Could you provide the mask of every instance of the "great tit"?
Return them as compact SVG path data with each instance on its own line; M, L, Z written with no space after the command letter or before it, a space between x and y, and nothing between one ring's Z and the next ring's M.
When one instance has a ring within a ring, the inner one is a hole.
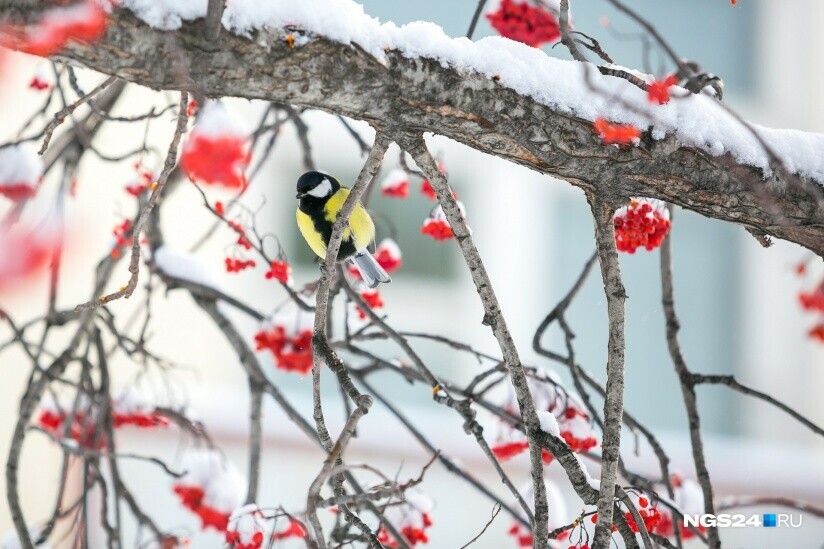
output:
M298 227L312 250L321 258L325 258L334 223L351 190L345 187L334 177L318 171L310 171L302 175L297 182L297 194L296 198L300 200L296 215ZM391 281L390 277L367 249L376 234L373 220L359 202L349 218L348 225L344 230L343 237L338 256L339 260L349 259L357 268L368 287L373 288L380 283L387 283Z

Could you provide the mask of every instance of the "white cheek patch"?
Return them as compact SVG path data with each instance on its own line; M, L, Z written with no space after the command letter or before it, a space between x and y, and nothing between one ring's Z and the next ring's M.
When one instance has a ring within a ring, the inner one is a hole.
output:
M332 187L329 181L324 179L322 183L318 185L314 188L310 190L307 194L317 198L322 198L330 195L332 191Z

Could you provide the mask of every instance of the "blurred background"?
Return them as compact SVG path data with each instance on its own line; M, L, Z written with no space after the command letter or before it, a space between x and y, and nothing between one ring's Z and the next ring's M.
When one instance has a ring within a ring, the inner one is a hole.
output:
M696 373L733 374L741 381L789 404L818 424L824 423L824 346L806 337L812 321L798 306L797 294L815 279L800 280L793 269L808 253L782 241L765 250L742 228L677 210L673 228L676 306L682 322L681 340L688 364ZM538 323L568 290L594 248L589 207L579 189L434 136L428 141L448 170L451 184L466 205L469 221L524 361L556 371L566 380L566 372L533 354L531 340ZM824 75L814 68L824 64L824 6L815 0L787 2L743 0L735 7L721 0L636 0L632 5L650 19L679 53L725 79L725 100L755 124L812 131L824 131ZM721 387L698 388L708 465L718 495L781 495L824 505L824 445L819 437L774 408ZM481 324L482 309L454 242L436 243L418 232L431 207L412 181L412 196L403 202L375 195L370 206L381 237L392 236L404 252L404 266L383 291L389 322L398 329L442 334L498 355L490 330ZM245 470L249 403L247 382L230 347L184 291L153 294L152 350L184 367L171 374L174 390L206 424L229 458ZM660 297L658 251L621 256L627 294L626 409L658 434L677 471L694 477L682 397L666 347ZM111 248L113 226L134 214L134 200L122 190L135 176L131 160L111 165L90 156L83 160L75 198L66 203L67 243L57 308L69 308L90 298L93 265ZM297 285L317 277L317 269L294 225L294 182L302 171L302 151L293 127L287 124L269 161L243 198L262 230L276 234L294 266ZM260 504L302 510L307 487L321 466L322 455L270 401L265 402L265 442ZM444 451L505 497L493 470L454 413L433 404L427 387L408 385L390 373L372 379ZM478 534L494 505L436 464L421 487L436 500L430 547L459 547ZM431 456L378 404L362 423L346 458L352 462L368 462L402 478L415 477ZM573 2L574 27L597 38L617 63L662 75L672 70L654 50L645 55L634 24L602 2ZM194 547L220 547L220 536L199 531L197 520L180 507L163 472L149 463L123 463L124 476L138 498L165 527L191 531ZM607 334L604 295L596 268L569 312L579 363L603 381ZM222 263L233 236L223 229L195 253L227 292L269 313L287 298L259 269L227 275ZM21 490L27 518L40 521L53 505L61 455L39 434L31 434L24 450ZM335 117L314 111L305 116L316 164L346 182L353 182L364 160L358 147ZM364 0L366 13L401 24L421 19L437 22L452 36L464 36L476 4L474 0L398 2ZM27 87L32 74L48 64L14 53L0 89L0 140L8 141L43 99ZM196 190L185 183L164 203L163 222L168 246L188 251L212 223ZM722 539L731 547L822 547L824 522L807 514L801 529L722 529ZM30 364L21 351L0 354L0 454L5 456ZM177 430L118 433L124 448L162 456L174 463L187 446ZM444 347L413 342L432 370L457 381L467 381L480 371L477 362ZM48 285L45 276L0 299L0 305L21 323L45 312ZM304 416L311 416L311 380L276 370L268 353L259 354L264 367ZM143 125L107 124L96 141L112 155L138 147L143 139ZM117 105L116 114L133 114L177 100L175 96L132 87ZM650 451L626 431L623 450L629 468L655 477L657 465ZM335 433L342 426L343 407L332 376L324 371L327 420ZM512 521L501 513L476 547L514 547L506 532ZM226 100L230 113L251 132L263 112L260 103ZM170 114L148 126L149 141L164 154L175 122ZM565 495L570 520L581 509L557 463L547 471ZM141 367L121 358L112 366L115 385L127 386ZM142 286L130 301L113 304L110 309L124 318L146 303ZM27 215L43 215L56 186L49 178ZM529 465L523 456L504 464L514 478L526 482ZM260 326L241 315L229 313L250 341ZM0 533L12 528L4 497L0 502ZM400 356L392 346L376 343L370 347L384 356ZM399 163L395 147L386 156L383 174ZM128 277L126 263L119 263L112 285ZM551 333L546 345L563 350L561 334ZM493 33L482 17L475 38ZM364 124L353 125L369 141L373 132ZM210 200L230 198L225 192L209 189ZM89 89L100 77L82 72ZM148 156L145 164L160 167L160 157ZM784 512L771 506L751 512ZM565 57L560 46L548 53ZM820 275L820 261L810 267Z

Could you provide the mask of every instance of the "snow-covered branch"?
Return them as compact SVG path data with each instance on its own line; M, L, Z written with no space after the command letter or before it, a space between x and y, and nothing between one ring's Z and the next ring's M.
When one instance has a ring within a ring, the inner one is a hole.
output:
M706 95L684 95L665 105L650 107L643 92L626 80L603 75L581 63L557 60L536 49L501 38L489 38L476 42L449 38L435 25L420 23L400 27L375 21L346 1L333 4L340 13L315 16L320 10L314 1L301 3L275 2L252 19L248 2L233 2L223 15L226 31L206 46L202 34L203 20L184 21L204 14L180 14L174 17L141 12L153 24L175 29L174 33L150 26L127 9L116 9L107 35L95 46L70 44L58 58L155 89L186 90L213 97L224 96L259 99L320 109L368 122L377 127L429 131L574 184L606 200L621 201L635 195L663 199L713 218L738 223L757 235L786 239L824 255L824 170L824 137L795 131L748 127ZM593 130L592 122L601 117L645 130L636 146L621 148L605 146ZM41 8L0 3L0 20ZM787 171L776 170L753 131L780 157Z

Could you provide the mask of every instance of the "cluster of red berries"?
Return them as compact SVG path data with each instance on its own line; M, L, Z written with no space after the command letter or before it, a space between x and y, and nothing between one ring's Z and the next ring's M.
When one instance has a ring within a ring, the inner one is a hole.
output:
M438 241L441 241L453 238L454 234L441 205L432 210L421 229L421 233L429 236ZM457 204L461 213L465 218L465 208L462 202L458 201Z
M531 530L518 523L514 523L507 531L508 535L514 538L518 547L532 547L534 539ZM568 529L561 532L554 538L555 542L561 542L569 538L571 529ZM586 544L576 546L571 544L570 549L588 549L588 546ZM559 547L556 543L553 547Z
M424 179L421 184L420 190L421 194L425 196L429 200L433 201L437 200L437 196L436 192L428 179ZM445 166L442 162L438 161L437 166L441 173L448 177L448 173ZM457 195L453 192L453 196L457 199Z
M221 186L234 190L245 190L247 183L245 172L251 159L251 154L247 138L219 103L211 102L201 109L200 117L184 146L180 161L181 166L190 179Z
M641 496L637 498L638 512L644 523L645 528L649 532L654 532L661 520L662 515L658 509L657 505L651 506L648 498ZM639 529L631 513L628 510L624 515L625 519L632 531L637 533Z
M388 197L393 198L406 199L409 195L409 178L405 171L401 169L393 169L386 176L381 183L381 194Z
M114 227L112 233L115 239L115 244L111 252L111 257L115 259L119 258L121 254L121 249L125 247L131 246L133 242L133 238L128 236L128 234L132 228L132 220L126 219L122 222Z
M422 513L422 527L406 526L401 529L401 533L410 545L414 546L419 543L428 543L429 539L426 533L426 529L432 526L432 521L430 515L427 513Z
M420 190L421 194L427 198L433 201L437 199L437 196L435 191L428 179L422 181Z
M213 449L193 449L184 455L181 467L184 472L172 486L173 491L179 498L183 506L191 511L200 518L203 529L213 528L219 532L226 532L234 510L238 509L242 504L245 491L246 481L230 462L226 461L218 451Z
M360 296L369 308L373 310L383 308L384 304L381 294L378 290L368 290L360 293ZM358 317L362 320L366 319L368 315L360 307L356 307Z
M427 218L424 223L421 229L421 233L430 237L437 241L442 241L450 239L454 237L451 227L448 222L444 219Z
M274 357L278 368L287 371L293 371L305 376L312 368L312 351L311 346L312 330L301 330L295 335L290 337L283 325L276 325L268 330L261 330L254 337L256 351L269 350Z
M256 262L251 259L246 260L246 259L233 258L225 257L225 263L226 271L230 273L235 273L240 272L248 268L252 268L256 266Z
M402 254L397 244L392 239L386 238L377 246L373 255L380 266L388 273L392 273L398 270L402 265ZM359 281L362 278L357 268L353 265L347 269L348 274Z
M566 408L557 420L561 436L573 452L581 453L587 452L598 444L589 424L589 418L587 414L571 403L567 402ZM498 422L499 433L497 441L491 445L492 452L500 461L505 461L514 457L527 450L529 446L524 435L505 422ZM559 403L557 397L546 387L540 387L541 392L553 394L546 405L546 409L551 413ZM545 448L542 452L542 459L545 464L551 463L554 458ZM504 406L504 409L517 416L517 409L510 406Z
M533 47L538 47L546 43L553 43L559 40L561 36L560 27L555 15L544 9L540 4L534 5L526 1L518 2L511 0L502 0L497 11L485 15L491 25L500 35Z
M436 207L425 220L420 230L422 234L426 235L437 241L443 241L455 237L452 230L441 207ZM407 173L400 169L395 169L388 174L381 184L381 192L386 196L397 198L407 198L409 194L409 181ZM387 250L383 262L380 256L380 246L376 252L376 258L387 272L400 266L400 253L397 249L397 266L391 256L394 250ZM431 201L437 201L437 195L429 180L424 178L421 183L420 190L421 194ZM437 162L438 168L443 174L447 174L446 168L441 162ZM349 271L358 278L361 278L354 268ZM464 211L463 205L459 202L459 207ZM457 196L453 191L453 196L457 201Z
M42 182L44 168L42 159L33 148L23 145L13 145L0 149L0 195L15 202L31 199L36 195Z
M168 418L153 412L149 413L132 412L126 413L115 412L113 416L113 426L117 428L130 425L142 428L164 427L168 426L170 422Z
M670 88L678 83L678 79L673 75L671 75L662 80L655 80L648 84L647 91L648 100L652 103L657 103L661 105L668 103L670 100Z
M236 531L227 530L225 534L225 541L227 545L233 549L261 549L264 539L264 532L255 532L249 542L244 543L241 538L241 533Z
M234 549L261 549L266 539L266 530L268 525L262 520L262 515L255 517L255 521L251 527L253 531L249 532L250 526L246 525L241 526L237 524L238 520L237 511L229 518L229 525L225 533L225 540L228 546ZM290 538L297 538L302 539L306 537L307 533L301 523L294 519L290 518L287 528L279 532L272 532L269 538L271 543Z
M529 445L527 441L523 440L524 441L503 442L496 444L491 447L491 450L498 460L504 461L508 460L518 455L528 449Z
M238 238L236 244L249 251L253 247L251 242L248 238L246 229L238 222L234 220L227 220L227 224L238 234Z
M265 275L265 279L273 279L278 281L283 284L288 284L291 274L291 267L288 262L279 260L271 261L270 268Z
M597 118L593 124L594 129L604 144L630 145L641 136L641 131L633 125L624 125L611 123L603 118Z
M11 223L3 220L0 224L0 241L6 260L0 262L0 293L30 281L41 272L45 270L52 257L60 248L62 240L59 232L47 224L42 224L33 228L29 227L22 223ZM9 261L9 256L14 259Z
M136 181L126 186L124 191L133 196L138 197L148 190L152 188L154 181L154 175L152 171L145 168L139 162L135 164L135 168L138 173L138 176Z
M212 528L221 532L226 530L229 521L230 513L223 512L204 504L204 498L205 494L204 489L198 486L189 486L181 484L175 484L173 488L174 493L178 495L183 506L195 513L201 520L203 529Z
M219 217L223 218L227 224L238 236L235 244L241 248L248 251L253 248L252 242L249 240L247 230L241 223L235 220L227 220L224 218L225 214L225 207L222 201L216 201L214 207L214 211ZM254 268L257 264L254 260L241 257L227 257L224 261L227 273L238 273L250 268ZM267 278L271 278L267 272Z
M558 422L560 427L560 436L574 452L583 453L587 452L596 446L598 442L593 433L589 427L589 416L577 407L573 405L568 405L565 409Z
M3 29L0 33L0 46L21 51L33 55L44 57L48 57L58 52L71 42L79 42L92 43L98 41L106 32L109 21L107 13L93 0L67 7L58 7L45 12L37 24L27 33L23 34L14 32L10 29Z
M231 514L225 534L225 540L227 545L233 549L260 549L263 544L267 527L267 521L264 517L262 512L256 504L248 504L238 509Z
M58 439L63 439L67 438L74 441L82 448L98 450L106 446L106 437L98 430L95 418L83 411L78 410L73 413L65 413L58 410L46 409L40 412L38 424L42 429Z
M72 413L66 413L56 410L47 409L40 412L38 419L38 425L45 431L60 439L67 438L74 441L83 448L96 449L104 448L107 439L98 429L97 422L93 416L82 411L76 411ZM118 428L131 425L142 428L164 427L169 425L169 419L154 413L124 413L114 412L112 416L113 427Z
M30 82L28 87L38 91L42 91L50 88L51 84L40 74L35 74L32 78Z
M824 315L824 297L824 281L822 281L812 291L799 293L798 298L801 305L805 311L820 315L818 321L808 332L808 336L814 340L819 342L824 343ZM796 267L796 271L799 276L804 276L807 271L807 266L806 262L802 262Z
M660 246L669 231L671 225L667 208L663 202L657 200L633 199L629 205L616 211L613 221L615 233L616 246L619 251L632 254L640 247L650 251Z
M530 530L518 523L514 523L508 530L508 535L509 535L516 539L517 547L532 547L534 539Z
M425 544L429 542L429 537L425 530L432 526L431 516L427 513L421 513L421 526L406 525L400 528L400 532L403 536L409 545L413 547L419 543ZM378 540L386 547L395 548L399 546L398 542L394 539L385 527L381 526L377 533Z

